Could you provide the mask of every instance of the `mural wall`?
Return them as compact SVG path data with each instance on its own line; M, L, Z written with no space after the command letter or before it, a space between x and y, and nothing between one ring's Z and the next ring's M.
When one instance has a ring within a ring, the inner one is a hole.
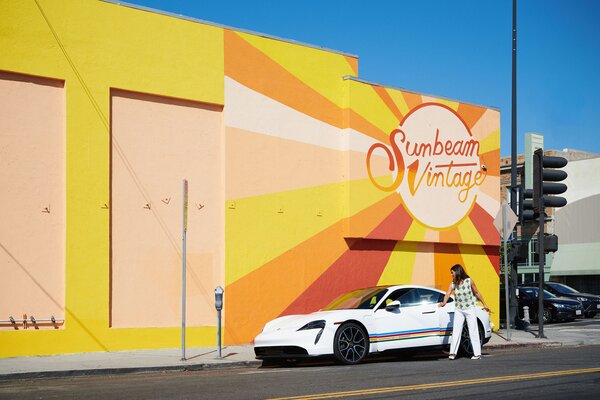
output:
M106 2L68 0L60 5L42 0L1 4L0 23L11 28L0 39L0 87L0 104L15 103L11 115L36 115L41 126L53 127L49 138L56 151L46 155L59 192L52 201L54 224L42 229L43 220L26 220L26 200L37 199L35 193L19 192L19 179L3 173L1 185L14 194L3 207L18 210L9 225L3 225L0 270L2 276L22 273L21 294L0 296L0 319L28 313L52 313L65 324L27 329L21 324L0 326L0 356L179 347L180 340L181 236L181 179L190 181L190 208L188 234L188 346L214 346L216 332L212 290L219 285L225 288L225 344L250 343L266 321L281 315L318 310L343 291L374 285L413 283L446 289L450 281L449 267L458 262L464 264L493 309L498 307L499 238L492 222L499 207L499 111L360 81L356 56ZM30 80L33 84L57 82L46 89L54 111L36 114L37 102L13 102L13 87ZM40 237L31 242L17 226L25 221L44 233L56 252L51 263L38 265L24 258L18 265L10 255L28 252L39 259L46 254ZM16 131L1 122L0 142L23 167L22 180L35 175L39 169L29 161L27 147L6 147ZM34 274L52 274L54 280L38 280Z
M449 267L458 262L465 265L493 305L497 303L498 273L498 234L493 225L499 202L499 111L387 88L357 80L355 59L345 55L327 53L226 30L225 35L225 117L227 146L226 275L226 339L233 343L249 342L269 319L282 315L319 310L344 291L378 284L415 283L446 289L450 281ZM320 84L323 66L336 75L331 78L339 87ZM306 52L318 67L308 64Z

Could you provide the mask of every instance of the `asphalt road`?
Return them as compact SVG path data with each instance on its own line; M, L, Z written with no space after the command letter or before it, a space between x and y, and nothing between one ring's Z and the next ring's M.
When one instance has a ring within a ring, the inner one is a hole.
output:
M588 346L484 352L484 359L476 361L464 358L451 361L442 353L433 353L414 356L380 358L358 366L339 366L328 363L306 363L291 367L228 369L188 372L139 374L11 381L0 382L0 399L254 399L293 398L412 399L454 399L466 396L475 399L505 399L510 398L541 399L596 399L600 390L600 346Z

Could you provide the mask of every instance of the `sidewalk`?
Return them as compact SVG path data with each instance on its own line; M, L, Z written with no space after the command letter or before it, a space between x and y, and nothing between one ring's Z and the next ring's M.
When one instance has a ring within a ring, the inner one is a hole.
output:
M186 349L186 360L181 362L181 349L83 353L48 356L19 357L0 359L0 380L74 376L162 371L175 371L198 370L217 368L248 367L258 367L263 363L255 359L252 345L228 346L222 348L222 359L217 359L217 347ZM483 348L484 353L492 351L512 348L570 346L589 344L600 344L600 340L588 343L580 338L566 337L558 337L558 335L548 335L551 339L537 339L534 332L511 330L511 341L507 340L506 330L501 330L492 334L492 338Z

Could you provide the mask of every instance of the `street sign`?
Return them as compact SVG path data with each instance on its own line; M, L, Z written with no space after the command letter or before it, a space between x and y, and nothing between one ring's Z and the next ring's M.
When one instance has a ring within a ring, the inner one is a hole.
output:
M508 240L512 233L512 232L518 221L518 218L506 201L503 201L502 205L497 214L493 222L500 235L503 240ZM504 221L504 227L502 226Z

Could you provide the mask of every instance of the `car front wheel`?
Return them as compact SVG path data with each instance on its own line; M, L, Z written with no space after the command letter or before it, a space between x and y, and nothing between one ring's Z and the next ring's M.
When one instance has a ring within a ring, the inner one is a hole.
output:
M359 325L349 322L342 325L337 331L334 337L334 356L337 361L343 364L358 364L365 358L368 353L369 342L367 333Z
M459 349L460 353L465 356L470 357L474 355L474 353L471 341L467 324L465 324L462 331ZM478 322L477 324L480 341L480 346L483 347L483 340L485 337L485 333L482 325Z

